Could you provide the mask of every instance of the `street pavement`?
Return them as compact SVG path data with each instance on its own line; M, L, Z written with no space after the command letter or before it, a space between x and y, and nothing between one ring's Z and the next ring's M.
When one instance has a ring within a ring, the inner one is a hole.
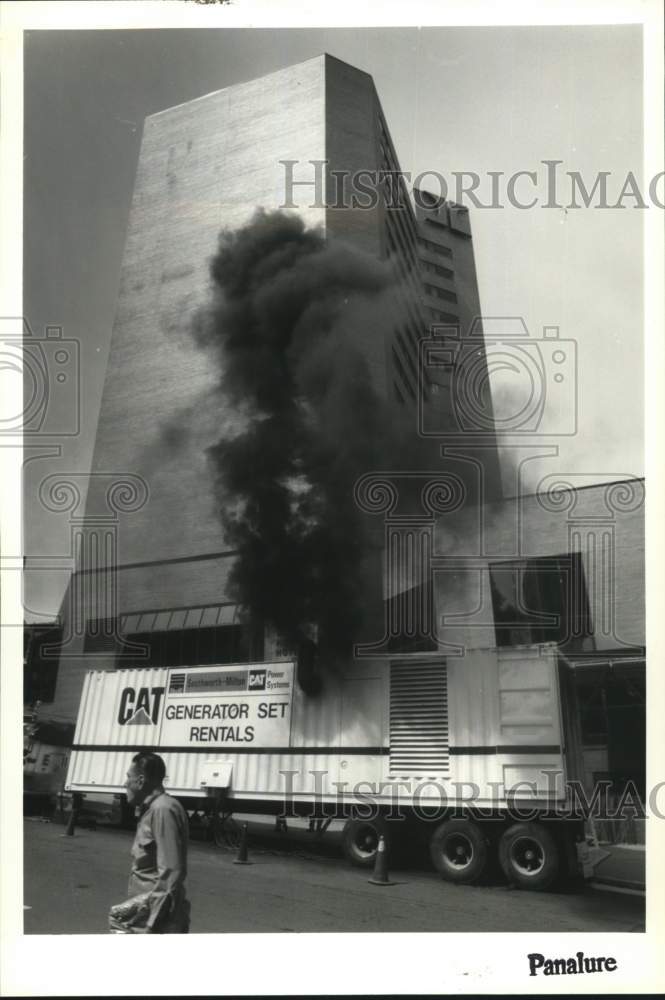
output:
M275 834L270 826L252 821L250 828L250 866L234 865L235 854L198 839L190 841L188 891L192 904L192 933L362 931L415 932L478 931L620 932L644 930L644 899L637 896L602 892L587 888L540 893L516 891L496 880L481 886L455 886L443 881L424 863L390 870L394 885L378 887L367 882L372 873L349 866L339 852L339 830L317 842L302 829L291 830L288 836ZM108 906L125 899L132 838L131 831L110 828L78 829L73 837L67 837L61 824L29 820L24 821L24 929L26 934L106 934Z

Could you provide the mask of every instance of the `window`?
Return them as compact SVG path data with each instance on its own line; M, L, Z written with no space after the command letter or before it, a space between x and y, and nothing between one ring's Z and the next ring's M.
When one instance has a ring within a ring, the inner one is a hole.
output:
M444 256L452 256L452 250L428 239L420 237L418 242L422 248L432 253Z
M412 377L414 386L418 384L418 371L410 350L408 342L402 334L398 331L396 331L396 338L401 348L404 360L406 361L409 372Z
M403 235L390 219L390 217L387 217L386 228L386 233L388 248L388 255L397 258L398 264L403 274L414 288L418 287L415 276L417 273L417 266L418 262L414 251L405 242Z
M567 555L521 560L491 564L489 570L497 645L510 646L552 642L580 648L584 639L592 635L589 606L582 562L579 552Z
M459 321L456 315L438 310L433 308L427 307L425 311L427 315L437 322L444 323L450 323L455 324Z
M594 773L594 780L601 778L611 781L614 796L620 795L629 781L633 783L642 801L644 801L646 782L645 766L646 756L646 683L644 662L623 665L618 661L601 666L581 666L576 669L576 688L581 742L584 748L602 748L606 751L607 768L602 774Z
M449 229L447 221L442 221L436 218L432 218L430 214L424 220L427 225L432 225L438 227L442 229Z
M29 705L37 701L52 703L55 697L60 652L59 648L63 640L63 630L61 626L30 626L24 630L24 703Z
M410 324L408 324L403 327L404 336L410 340L417 356L420 349L420 344L421 338L418 329Z
M455 303L457 302L457 296L455 293L442 289L437 286L432 285L428 283L424 283L424 287L425 291L428 295Z
M582 741L585 747L606 745L608 732L606 694L605 685L594 683L578 683L577 690Z
M250 628L244 625L230 625L124 633L114 632L112 618L89 623L85 641L85 652L115 654L115 666L126 668L133 665L140 667L155 667L194 666L201 664L218 664L238 662L248 662L252 659L259 659L264 655L250 652L252 636Z
M427 261L422 261L421 265L424 271L428 273L452 280L454 277L454 272L452 269L431 263Z
M207 628L174 630L162 632L151 632L131 634L125 637L129 642L143 644L148 647L148 658L137 661L137 665L148 667L194 666L200 664L216 664L240 662L249 662L250 656L248 630L240 625ZM123 656L122 666L127 665Z
M391 351L394 368L400 376L403 384L415 403L417 399L415 389L400 359L393 344Z
M386 216L386 223L388 227L392 229L393 233L397 234L406 256L411 257L415 262L417 255L417 251L416 238L409 223L411 222L407 209L402 206L399 208L395 207Z

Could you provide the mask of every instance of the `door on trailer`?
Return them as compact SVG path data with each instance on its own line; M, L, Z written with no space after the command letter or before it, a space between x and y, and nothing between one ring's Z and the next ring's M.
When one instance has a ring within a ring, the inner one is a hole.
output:
M609 786L609 803L617 804L624 794L637 795L643 804L646 791L646 691L644 658L621 652L613 656L596 653L566 661L562 670L566 683L568 726L572 746L575 751L575 770L573 776L583 784L589 802L604 785ZM644 833L629 814L622 821L598 819L596 833L610 841L639 842Z
M556 648L543 646L518 649L504 648L499 651L499 700L498 739L504 794L561 800L565 795L560 699L557 671Z

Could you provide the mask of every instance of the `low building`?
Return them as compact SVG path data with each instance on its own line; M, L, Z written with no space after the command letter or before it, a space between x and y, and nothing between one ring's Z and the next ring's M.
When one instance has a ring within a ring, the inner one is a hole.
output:
M606 786L608 803L628 803L626 821L602 826L610 839L644 837L630 820L631 802L644 804L646 793L646 731L644 483L640 478L576 487L559 476L545 476L537 492L479 506L462 504L452 475L442 471L437 488L443 501L438 510L423 508L420 521L400 508L400 476L395 475L384 515L387 541L386 563L390 566L385 634L366 648L385 655L423 652L458 658L489 647L519 651L554 643L558 649L562 717L552 729L561 731L570 779L579 782L589 800ZM511 711L512 701L522 704L517 691L502 698L492 730L503 738L494 751L508 763L518 746L528 745L530 728L543 726L548 699L531 692L529 715Z

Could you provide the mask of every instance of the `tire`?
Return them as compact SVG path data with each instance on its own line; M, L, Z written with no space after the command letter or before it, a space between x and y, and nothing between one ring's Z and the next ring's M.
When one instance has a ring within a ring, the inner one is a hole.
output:
M435 829L430 839L430 854L433 865L445 880L460 884L473 884L480 879L486 868L488 860L488 848L486 840L478 826L473 821L462 819L452 819L443 822Z
M547 889L554 881L559 873L560 865L560 850L553 836L541 823L515 823L503 833L499 843L499 859L501 867L508 881L519 888L540 891Z
M364 868L370 868L374 865L380 836L384 837L387 849L390 845L386 830L386 823L380 817L370 820L354 819L347 820L344 827L342 837L342 846L345 858L354 866Z

